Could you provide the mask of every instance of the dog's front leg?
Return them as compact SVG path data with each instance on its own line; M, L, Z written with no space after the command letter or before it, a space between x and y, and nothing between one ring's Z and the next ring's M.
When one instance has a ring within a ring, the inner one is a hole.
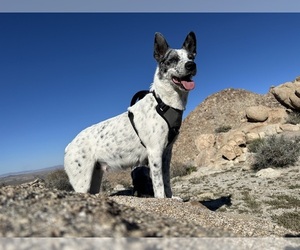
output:
M148 155L149 164L153 187L154 192L154 196L157 198L165 198L164 184L163 181L162 162L162 153L158 152L150 152Z

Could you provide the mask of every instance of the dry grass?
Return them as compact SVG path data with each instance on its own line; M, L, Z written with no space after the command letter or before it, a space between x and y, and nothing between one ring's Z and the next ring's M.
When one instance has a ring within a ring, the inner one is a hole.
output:
M244 196L243 199L244 202L247 207L253 211L258 211L261 206L261 204L255 200L256 199L252 196L250 194L248 191L243 191L241 194Z
M300 232L300 215L299 211L295 210L295 212L287 212L280 215L276 215L272 216L272 219L278 224L288 229L290 229L297 232Z
M274 199L270 200L265 202L273 207L272 209L276 209L283 208L285 209L294 208L300 207L300 200L292 196L284 195L276 195L278 196L274 196L270 197Z
M247 147L249 151L249 152L253 153L257 153L258 149L261 147L264 142L264 139L258 138L259 139L255 139L250 142L247 146Z
M197 167L193 166L186 166L179 164L172 164L170 172L171 178L184 176L189 175L193 172L197 171Z
M295 111L290 113L289 113L288 117L286 121L286 123L293 124L293 125L300 124L300 112Z
M45 185L47 188L54 189L70 191L73 191L73 189L70 183L67 175L65 171L66 170L60 169L58 170L56 170L48 174L45 178Z
M215 133L225 133L232 129L232 127L231 126L223 125L225 126L221 126L215 129Z
M294 184L296 185L291 185L287 187L290 189L300 189L300 185L298 184Z

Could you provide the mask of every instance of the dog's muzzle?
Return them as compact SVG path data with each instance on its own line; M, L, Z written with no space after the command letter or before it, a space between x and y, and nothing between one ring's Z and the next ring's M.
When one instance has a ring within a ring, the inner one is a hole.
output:
M196 71L197 71L196 67L196 63L195 63L192 61L187 61L184 66L186 70L186 75L182 77L174 76L172 76L172 79L173 83L180 87L182 89L188 91L194 89L195 85L194 81L192 79L193 76L196 75Z

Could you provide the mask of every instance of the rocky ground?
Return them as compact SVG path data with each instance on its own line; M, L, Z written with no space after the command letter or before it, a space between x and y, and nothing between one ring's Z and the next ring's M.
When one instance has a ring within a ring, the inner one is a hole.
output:
M188 175L172 179L174 194L184 200L168 199L142 198L130 196L130 188L126 188L121 184L111 182L111 185L118 189L113 191L107 190L100 195L79 194L72 192L62 191L46 188L44 181L37 179L36 181L15 186L5 186L0 189L0 237L51 237L55 236L62 237L76 236L81 237L149 237L181 237L192 236L197 237L212 236L252 236L257 237L264 236L300 236L299 206L300 167L296 166L273 171L256 173L246 168L234 166L230 169L208 169L202 168Z
M185 219L195 221L206 228L221 228L227 232L232 232L236 235L243 236L274 236L293 235L300 236L300 217L299 213L300 203L299 195L300 187L300 165L279 169L266 169L255 172L245 165L238 166L234 165L230 168L219 168L203 167L188 175L180 177L176 177L172 179L172 183L174 195L181 198L184 202L182 202L177 205L174 213L174 209L164 209L167 204L161 205L163 209L159 209L151 206L139 206L145 201L127 196L113 196L114 200L120 203L128 205L152 213L158 213L162 215L178 219ZM184 206L185 209L176 210L180 206ZM117 189L122 189L119 185ZM166 214L165 211L171 211Z
M266 169L255 172L247 167L241 165L239 166L234 166L230 169L220 169L202 168L188 176L175 178L172 180L174 193L184 199L199 202L219 214L225 216L248 219L253 222L255 216L260 222L256 225L261 228L272 223L283 226L295 232L295 234L300 235L300 217L299 213L300 203L300 166L296 166L280 169ZM257 229L251 227L255 230L246 235L253 236L257 234ZM272 234L273 230L271 226L269 233ZM269 230L265 227L266 232Z
M37 180L33 182L16 186L8 186L0 188L0 202L1 206L0 225L0 236L5 237L66 237L70 236L83 237L135 237L190 236L212 236L231 235L217 228L205 228L192 220L179 220L174 217L177 211L189 211L189 205L176 200L139 198L126 196L120 196L108 197L104 195L98 195L80 194L71 192L46 189L42 180ZM146 208L152 207L156 213L146 211ZM203 210L207 212L206 209L199 207L198 214ZM162 216L161 211L165 211L166 215Z

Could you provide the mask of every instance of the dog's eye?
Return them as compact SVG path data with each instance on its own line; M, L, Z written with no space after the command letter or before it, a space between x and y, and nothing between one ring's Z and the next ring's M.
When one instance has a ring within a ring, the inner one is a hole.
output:
M171 58L165 62L167 63L165 64L170 65L176 63L179 61L179 58L175 57L173 58Z
M195 59L195 55L193 54L188 54L188 59L193 60Z

